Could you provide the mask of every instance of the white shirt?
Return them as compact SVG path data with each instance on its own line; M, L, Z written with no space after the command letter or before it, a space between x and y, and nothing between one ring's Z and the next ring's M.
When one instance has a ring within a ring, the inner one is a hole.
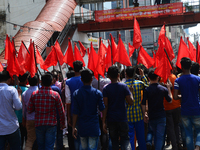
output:
M9 86L5 83L0 83L0 135L5 135L14 133L19 127L19 123L17 117L15 113L15 110L19 110L22 109L22 104L18 96L18 92L17 91L14 87L10 86Z

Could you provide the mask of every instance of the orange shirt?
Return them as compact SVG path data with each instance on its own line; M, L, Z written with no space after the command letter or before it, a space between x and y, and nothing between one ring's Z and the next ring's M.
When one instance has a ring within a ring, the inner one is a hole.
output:
M168 103L165 98L164 100L164 106L165 110L171 110L177 108L181 106L181 104L180 100L176 100L172 99L172 103ZM173 96L174 89L173 91L174 87L174 83L176 79L176 76L173 74L171 74L168 78L172 84L172 90L171 91Z

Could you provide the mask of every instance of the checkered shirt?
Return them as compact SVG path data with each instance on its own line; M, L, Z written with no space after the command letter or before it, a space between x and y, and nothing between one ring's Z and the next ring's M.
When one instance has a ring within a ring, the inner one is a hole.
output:
M127 104L127 116L128 122L137 122L142 120L143 118L143 116L141 108L141 93L143 89L147 86L148 86L148 81L146 77L144 75L142 78L142 81L138 80L133 80L133 97L134 99L133 104L132 106ZM129 88L132 84L132 79L129 79L125 81L125 83Z
M31 98L30 98L27 110L28 110L28 113L35 111L35 127L39 126L48 125L53 126L57 125L57 117L56 108L57 108L59 115L60 119L60 123L64 126L65 123L63 122L65 121L64 114L64 108L59 94L51 89L50 87L41 87L40 89L32 93Z

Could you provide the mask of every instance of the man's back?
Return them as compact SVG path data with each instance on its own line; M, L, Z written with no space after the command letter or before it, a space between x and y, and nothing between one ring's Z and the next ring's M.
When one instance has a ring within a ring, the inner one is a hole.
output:
M41 87L40 90L33 92L33 93L30 99L28 107L28 112L30 113L34 111L35 111L35 126L38 127L36 126L48 125L53 126L57 124L56 113L56 108L58 108L59 115L61 115L60 117L63 123L64 119L64 110L59 94L51 89L50 87Z
M181 105L181 114L184 115L200 115L200 110L199 103L198 98L199 100L199 91L200 77L196 76L192 74L187 74L189 75L183 75L179 78L176 79L174 85L174 89L176 89L180 90L182 96Z
M108 84L105 88L104 86L103 93L103 97L107 97L108 99L108 107L107 116L108 122L125 122L127 121L126 108L126 102L125 98L127 95L131 95L131 94L127 85L123 83L117 82L118 83L114 83Z
M0 135L5 135L10 134L17 130L18 127L19 129L19 125L18 120L14 111L14 110L18 110L22 109L22 104L19 99L18 96L17 90L13 87L9 86L8 85L4 83L0 83L0 95L1 99L0 102Z
M95 137L100 135L99 124L99 120L97 106L101 112L105 107L103 104L103 98L102 93L98 90L88 85L86 85L75 91L73 95L74 95L74 105L73 114L78 114L78 119L79 131L78 131L81 137L88 136Z

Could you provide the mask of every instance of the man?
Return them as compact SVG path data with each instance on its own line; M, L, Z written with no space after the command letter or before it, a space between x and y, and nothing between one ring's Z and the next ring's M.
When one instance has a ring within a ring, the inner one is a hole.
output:
M163 104L164 98L171 104L172 98L170 87L170 84L167 84L167 88L163 86L158 83L159 78L160 77L156 75L153 70L150 70L148 74L148 77L150 81L150 86L145 88L142 103L142 107L144 120L147 124L149 118L149 124L153 132L154 138L154 142L155 150L159 150L163 149L164 145L165 134L166 120L166 116ZM148 113L146 113L146 101L148 101Z
M181 120L185 131L186 141L187 150L199 150L200 146L200 114L199 95L200 81L200 77L196 76L197 75L190 74L191 62L190 58L184 57L181 60L181 68L183 72L181 77L176 79L174 85L174 99L177 100L181 99ZM194 127L195 128L196 136L197 134L196 141L195 146L194 148L193 128ZM179 95L179 91L180 93L182 95Z
M76 137L78 138L74 140L73 136L72 138L72 121L73 123L72 116L73 112L72 111L74 106L74 102L73 95L74 91L82 87L83 86L83 82L81 80L80 72L82 69L83 63L80 61L77 61L73 62L74 72L75 70L75 76L67 80L66 83L65 93L66 97L67 111L68 129L68 139L69 149L72 150L79 150L80 148L80 140L79 136Z
M29 89L24 92L23 92L22 96L23 110L23 117L26 121L26 125L27 133L27 138L25 146L25 150L32 150L33 145L36 139L35 126L35 112L33 112L29 114L27 111L28 104L31 96L33 92L38 90L38 86L37 88L38 82L38 78L36 74L32 79L29 75L28 81L30 85Z
M63 148L63 130L60 129L60 117L58 113L58 110L57 113L57 129L56 144L56 150L62 150ZM58 79L58 75L56 71L53 71L51 75L53 76L53 79L51 87L53 91L56 91L60 96L61 98L61 89L57 86L55 85ZM64 103L63 106L65 105ZM62 102L63 104L63 101Z
M141 93L145 87L146 86L148 85L148 81L144 75L144 74L143 70L139 68L140 76L141 74L142 81L133 79L134 69L133 67L127 67L126 72L126 79L125 84L129 87L131 87L132 86L134 90L133 91L133 99L134 97L133 105L127 105L127 116L129 127L129 133L131 146L132 150L135 150L135 143L134 145L135 139L135 133L136 131L136 136L138 141L139 149L146 150L146 146L144 129L144 125L143 116L141 108Z
M27 137L27 133L26 126L24 126L23 121L22 113L22 109L14 112L16 113L19 123L20 127L21 139L21 147L23 147L24 143L25 141L26 143ZM18 78L20 82L19 83L19 87L21 88L22 92L22 93L28 89L26 85L28 81L28 79L29 73L27 72L24 74L19 76L19 78Z
M115 150L119 149L119 136L120 138L121 147L123 150L127 150L127 149L129 142L129 138L128 134L129 128L127 120L126 109L126 100L129 105L133 105L133 98L131 93L127 85L123 83L118 82L119 75L119 71L117 67L118 66L111 66L108 70L108 79L109 77L111 81L112 82L105 87L104 86L103 93L103 98L105 106L105 112L107 115L107 122L109 130L109 135L111 139L112 143L112 149ZM103 129L105 133L107 132L106 125L105 120L106 122L106 115L104 115L103 118Z
M47 149L52 150L54 149L54 145L56 138L56 134L57 116L56 109L58 110L60 118L60 123L61 129L63 129L65 125L64 120L65 122L64 113L64 108L59 94L51 89L50 87L52 83L53 77L49 74L47 73L41 77L41 79L42 87L37 91L33 92L33 93L29 101L28 108L28 112L31 113L35 110L35 118L36 138L38 146L38 149L41 150Z
M16 115L14 111L14 110L18 110L22 109L21 96L21 92L22 92L20 88L19 87L18 92L14 87L8 86L10 84L11 80L11 78L8 72L7 72L5 68L1 73L0 71L0 106L0 149L3 150L5 149L5 145L7 141L8 142L10 146L10 149L17 150L21 150L21 139L19 127L19 123Z
M98 109L102 112L105 108L103 101L103 97L102 93L98 90L92 87L91 88L92 76L92 71L88 69L84 69L86 70L81 71L81 79L84 85L79 89L75 91L73 95L74 97L73 119L73 131L72 135L76 138L76 128L75 128L77 120L78 118L78 130L80 137L82 150L89 150L87 149L97 150L98 140L101 133L99 123ZM105 112L104 110L104 114L105 116Z

